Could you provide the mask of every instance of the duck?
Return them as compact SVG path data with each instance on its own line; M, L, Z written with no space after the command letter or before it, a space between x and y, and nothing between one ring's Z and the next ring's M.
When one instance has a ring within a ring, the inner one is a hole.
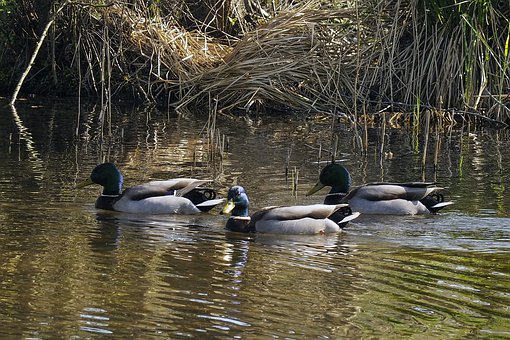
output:
M82 188L96 183L104 188L95 203L95 207L99 209L138 214L195 214L209 211L217 205L223 203L225 199L216 199L216 192L208 188L204 188L200 186L211 181L191 178L178 178L166 180L158 180L145 183L128 188L123 191L123 175L114 163L103 163L96 166L92 171L90 177L77 184L76 188Z
M231 214L226 223L225 229L232 231L247 233L290 234L288 235L303 234L309 234L307 235L336 233L342 230L348 222L358 217L360 213L351 211L348 204L327 205L323 204L284 206L271 206L260 209L251 216L249 214L249 201L247 193L244 187L237 185L230 188L227 195L227 201L221 213L224 214Z
M450 201L445 203L443 194L437 193L444 188L436 186L436 182L418 182L398 183L380 182L368 183L351 189L351 177L349 171L343 166L337 163L332 163L324 167L320 173L318 182L306 194L306 196L312 195L325 187L332 187L325 199L323 204L336 204L347 203L352 209L364 214L399 215L411 215L436 213L447 206L454 203Z

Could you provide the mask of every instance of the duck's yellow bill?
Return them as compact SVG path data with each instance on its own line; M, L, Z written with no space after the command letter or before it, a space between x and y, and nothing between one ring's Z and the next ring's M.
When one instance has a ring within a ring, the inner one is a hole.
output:
M223 214L228 214L234 209L235 205L235 203L231 200L229 200L224 207L222 211Z
M91 178L89 178L85 180L77 184L76 183L76 188L82 188L86 186L94 184L94 183Z
M320 190L325 187L320 181L316 183L314 187L309 190L306 194L306 196L312 195Z

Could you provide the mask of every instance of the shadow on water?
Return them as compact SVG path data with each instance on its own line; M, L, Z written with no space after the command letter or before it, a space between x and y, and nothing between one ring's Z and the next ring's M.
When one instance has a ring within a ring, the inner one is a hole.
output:
M271 118L245 120L219 115L215 126L228 142L219 167L209 168L207 143L199 132L207 125L206 118L121 109L113 117L111 138L98 133L98 115L93 106L84 108L76 138L74 107L57 104L43 110L19 105L16 120L10 112L1 111L6 118L0 122L0 244L0 284L1 338L60 338L101 336L179 338L185 337L232 338L393 338L410 337L463 338L504 338L510 336L510 228L510 202L507 194L510 138L504 131L478 131L458 129L441 136L437 156L439 168L421 167L422 158L404 128L368 128L367 152L359 152L352 127L341 123L331 128L331 119ZM219 216L219 207L206 214L187 216L146 216L99 211L92 207L100 189L92 188L76 191L73 185L87 176L98 161L115 161L123 171L127 186L154 179L174 177L214 178L213 186L223 197L231 183L243 184L250 194L252 209L279 204L310 204L322 201L325 190L314 197L305 197L324 163L331 158L330 144L338 138L338 158L350 169L354 185L374 181L414 181L423 179L438 181L456 204L438 215L406 217L362 216L337 235L287 236L230 233L224 229L226 216ZM37 166L32 163L36 150Z

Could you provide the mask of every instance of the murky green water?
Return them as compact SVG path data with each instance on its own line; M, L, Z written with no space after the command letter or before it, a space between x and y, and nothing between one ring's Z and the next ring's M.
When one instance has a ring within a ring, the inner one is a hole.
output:
M128 108L116 109L111 120L112 138L101 139L98 107L83 106L77 123L77 105L72 103L37 106L21 102L15 115L9 108L0 108L0 338L94 338L108 335L120 338L294 338L298 339L379 338L510 338L510 199L508 195L510 156L509 132L453 130L439 135L438 172L432 170L436 138L430 140L427 168L421 173L421 154L414 151L421 146L402 129L387 129L381 145L381 129L369 128L369 150L362 156L352 145L356 139L350 128L337 126L332 137L330 119L319 121L285 118L248 121L221 115L216 126L228 147L221 164L204 162L208 141L199 134L207 124L207 118L183 117ZM254 209L267 205L321 202L322 196L304 197L318 175L318 147L322 144L322 160L337 135L341 157L352 172L354 182L436 180L446 187L445 194L457 203L440 215L412 217L360 217L342 234L323 236L238 235L224 230L225 217L218 215L219 209L206 214L191 216L137 216L96 211L93 205L100 188L74 190L74 183L86 177L99 160L115 161L123 171L127 186L151 179L187 176L217 179L214 185L222 195L235 180L246 187ZM299 175L297 192L292 191L291 171ZM105 135L111 126L104 123ZM288 159L289 175L284 175ZM78 125L78 138L73 134Z

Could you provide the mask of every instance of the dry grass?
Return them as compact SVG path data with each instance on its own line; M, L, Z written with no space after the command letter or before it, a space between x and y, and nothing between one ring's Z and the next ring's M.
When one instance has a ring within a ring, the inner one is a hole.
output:
M349 17L353 12L349 10L329 11L310 10L296 10L283 13L244 36L235 46L231 53L226 56L224 63L201 74L182 84L186 91L177 106L178 109L191 104L200 106L209 98L213 98L220 103L220 107L225 110L239 109L244 111L279 110L331 111L337 104L328 92L335 79L330 79L334 74L331 70L331 51L336 43L325 34L329 20Z
M423 4L399 0L378 2L375 6L369 2L354 2L349 9L322 9L319 2L313 1L279 10L269 19L260 19L252 30L243 27L244 34L238 39L225 33L226 39L213 38L205 32L186 30L172 15L164 16L116 5L105 7L73 7L72 11L79 28L79 52L85 65L82 86L88 84L100 93L109 87L109 95L131 89L135 95L147 101L165 102L183 112L189 109L212 111L320 112L351 117L356 120L359 115L383 111L402 112L416 112L414 121L419 120L420 109L452 112L498 122L510 120L509 98L510 80L508 45L509 33L493 24L483 26L488 20L478 20L461 13L441 23L422 9ZM502 13L486 10L486 17L496 22L508 22Z

